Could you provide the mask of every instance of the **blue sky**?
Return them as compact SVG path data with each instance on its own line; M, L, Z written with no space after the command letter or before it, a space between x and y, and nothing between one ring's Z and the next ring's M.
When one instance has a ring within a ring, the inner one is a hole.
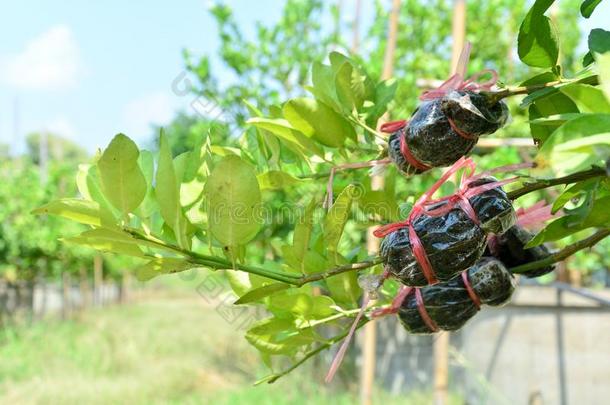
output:
M123 132L140 142L146 142L151 136L150 125L168 123L176 110L189 108L190 97L173 95L171 83L183 70L181 50L186 47L197 53L215 54L218 46L215 23L207 12L209 1L203 0L159 1L87 1L65 0L60 2L24 0L5 5L0 20L0 95L0 142L10 144L14 152L22 151L24 134L38 130L49 130L75 140L91 151L106 144L115 133ZM278 19L282 2L275 0L234 0L226 2L232 6L241 25L249 33L255 20L270 23ZM583 32L595 27L607 28L610 17L610 1L603 1L591 19L582 23ZM18 113L15 120L15 105Z

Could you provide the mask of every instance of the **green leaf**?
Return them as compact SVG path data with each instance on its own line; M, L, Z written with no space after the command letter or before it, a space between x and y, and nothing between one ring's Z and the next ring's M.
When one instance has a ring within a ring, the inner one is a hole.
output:
M157 205L154 193L153 183L154 175L154 159L152 153L146 150L142 150L138 159L138 163L143 174L147 185L147 191L144 200L138 208L136 212L137 215L143 218L148 218L156 211Z
M306 208L304 213L299 222L295 226L293 238L293 253L296 259L301 265L301 272L305 274L304 268L306 261L305 256L309 248L309 245L313 229L313 217L317 204L317 200L312 199Z
M581 146L589 144L604 142L605 136L600 139L594 138L591 140L583 139L591 136L608 134L610 131L610 114L588 114L581 117L568 121L557 129L546 141L538 153L536 161L541 168L553 167L558 174L567 173L580 169L586 168L593 164L599 163L603 159L598 156L590 154L590 150L578 151Z
M559 53L557 35L550 19L544 15L547 10L555 0L537 0L523 21L520 27L518 38L518 53L521 60L529 66L546 68L551 67L556 65Z
M64 239L68 242L76 243L89 246L102 251L128 255L138 257L145 257L143 252L132 237L124 232L120 231L103 228L97 228L86 231L77 236Z
M274 317L257 322L252 328L248 330L245 336L246 340L261 352L273 354L294 354L300 346L307 345L314 342L314 340L310 333L305 333L308 331L300 331L295 328L293 322L287 319L280 319Z
M361 293L361 291L357 281L357 272L351 271L334 276L326 279L326 283L333 299L340 304L353 305L357 302L357 300Z
M589 18L592 14L596 7L600 4L602 0L584 0L581 4L580 9L581 15L586 18Z
M320 156L324 156L324 151L309 138L291 126L291 125L287 120L281 119L274 119L260 118L256 117L248 120L247 123L261 129L266 130L272 133L290 144L296 145L303 150L305 150Z
M388 104L394 99L398 84L397 80L393 79L389 79L378 83L375 89L375 101L370 108L366 109L366 121L369 126L376 128L379 119L387 110Z
M83 197L89 200L97 202L103 209L114 216L116 211L112 205L104 195L101 186L101 182L96 165L84 164L80 164L76 177L76 182L78 190Z
M191 263L183 259L173 258L157 258L135 269L136 278L140 281L147 281L159 275L175 273L185 271L193 268L202 267L199 265Z
M359 74L359 73L349 62L345 62L338 70L335 77L335 84L337 95L346 112L350 113L361 109L363 105L366 95L365 81L366 77Z
M588 213L584 218L574 215L566 215L550 223L531 240L525 247L528 248L536 246L546 242L555 241L559 240L583 230L594 227L607 227L610 222L610 211L608 207L610 203L610 196L607 196L593 201Z
M159 161L156 176L155 193L159 205L162 218L168 226L173 232L179 246L186 249L190 248L190 239L187 235L187 221L182 209L180 202L180 181L177 177L172 157L170 148L165 135L161 132L160 139Z
M257 179L261 190L282 190L306 181L306 180L299 179L285 172L279 171L270 171L257 175Z
M600 83L601 88L604 93L607 100L610 100L610 52L607 52L603 54L596 54L596 60L598 67L598 71Z
M239 305L254 302L280 291L282 291L291 288L291 285L283 283L273 283L252 290L248 292L239 298L234 304Z
M314 62L312 68L312 76L313 90L312 92L316 98L330 106L337 111L341 111L335 87L335 74L331 66L325 65L318 62Z
M205 185L204 193L208 202L208 214L210 230L216 239L225 246L232 247L245 244L255 236L261 225L258 216L261 200L260 190L254 169L237 156L227 156L218 163L210 175Z
M312 296L304 293L296 293L297 289L293 289L282 293L271 296L269 306L271 310L278 309L282 312L288 312L295 316L306 316L311 310L313 306Z
M606 98L602 90L596 87L590 85L578 83L574 83L563 87L559 90L574 101L581 112L596 113L601 112L606 113L610 113L610 102Z
M598 187L600 180L598 179L591 179L575 184L563 191L561 195L558 196L553 204L551 212L554 214L564 207L568 202L584 193L588 193L592 191Z
M118 134L113 139L106 150L103 153L97 164L101 180L102 189L107 199L124 215L134 211L140 204L146 195L147 187L144 176L138 164L139 151L135 143L129 138L122 134Z
M337 252L339 242L343 233L344 228L350 214L352 202L357 193L357 187L351 184L346 187L336 199L325 219L324 226L324 239L331 258L335 256Z
M59 199L49 203L32 211L33 214L48 214L62 217L84 224L99 227L103 226L110 227L115 226L115 220L111 213L106 210L102 209L98 203L90 200L74 199Z
M588 44L589 52L584 56L583 61L583 66L588 66L594 62L593 54L598 53L605 53L610 51L610 32L599 28L591 30L588 37Z
M315 100L306 98L297 98L289 100L284 106L283 111L285 117L292 126L306 135L311 137L320 143L327 146L336 147L343 145L346 137L355 138L356 134L354 128L348 121L328 106Z
M567 96L554 89L554 91L547 96L536 99L535 103L529 106L529 114L530 120L534 121L538 118L560 114L579 113L578 108L574 102ZM548 138L555 131L559 125L554 127L546 125L540 125L531 121L530 126L533 139L539 144L544 144Z

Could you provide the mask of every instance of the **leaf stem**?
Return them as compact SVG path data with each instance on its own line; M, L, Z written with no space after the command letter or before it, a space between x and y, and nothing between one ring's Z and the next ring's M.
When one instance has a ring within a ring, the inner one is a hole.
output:
M544 259L535 261L522 265L508 269L513 273L522 273L552 265L554 263L562 261L575 253L581 250L592 247L605 238L610 235L610 229L604 229L598 231L592 235L580 241L576 242Z
M563 184L570 184L596 177L603 177L607 176L606 170L599 167L592 167L594 168L553 179L537 179L531 182L524 183L523 187L517 189L506 193L510 199L516 199L531 192Z

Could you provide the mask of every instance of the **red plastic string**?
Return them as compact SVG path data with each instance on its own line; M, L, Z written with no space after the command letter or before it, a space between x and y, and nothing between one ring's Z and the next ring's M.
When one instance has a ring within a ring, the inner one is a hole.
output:
M522 227L530 229L536 228L537 226L550 219L556 218L562 215L561 211L553 214L551 205L547 205L545 201L540 201L535 204L527 208L520 208L516 211L517 217L517 224Z
M452 130L455 132L461 137L467 140L477 140L479 136L475 135L472 135L465 132L458 128L454 121L451 118L447 117L448 122Z
M403 128L407 125L408 121L406 120L396 120L398 121L393 121L385 123L380 126L380 131L384 132L385 133L393 133Z
M411 152L406 141L406 133L400 137L400 149L403 156L408 163L413 167L423 172L431 169L431 167L423 163L417 159L415 157Z
M443 97L448 93L455 90L461 90L477 92L482 90L489 91L498 82L498 75L496 71L491 69L482 70L465 79L471 48L471 44L467 42L462 50L456 71L451 77L441 84L438 88L429 90L422 93L420 100L424 101L431 100ZM491 74L491 79L481 82L477 81L485 74Z
M429 315L426 309L424 304L423 297L419 288L415 288L415 294L417 306L418 311L422 319L428 328L433 332L439 331L439 328Z
M468 276L468 271L463 271L461 274L462 279L467 291L469 296L477 308L478 309L480 309L481 303L480 299L479 298L469 281Z
M473 187L469 187L473 181L478 179L484 174L513 170L524 167L524 164L505 166L477 175L473 175L477 165L470 158L462 157L456 162L416 201L411 212L405 221L385 225L378 228L372 233L380 239L397 230L407 227L409 231L409 238L414 256L429 284L437 283L436 275L422 244L412 225L417 218L423 214L431 216L441 216L458 206L466 213L473 222L480 223L469 201L470 198L487 191L516 181L518 177L509 178L505 180L488 183ZM461 176L459 189L452 195L436 199L431 199L435 192L454 174L463 167L465 169ZM439 207L433 208L439 203L445 203Z

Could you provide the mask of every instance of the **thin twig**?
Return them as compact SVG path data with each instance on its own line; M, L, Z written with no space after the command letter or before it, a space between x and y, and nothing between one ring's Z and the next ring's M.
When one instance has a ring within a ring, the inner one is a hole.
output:
M531 182L527 182L520 188L507 193L508 197L513 200L531 192L559 185L570 184L596 177L603 177L607 176L606 170L598 167L594 167L589 170L578 172L565 176L553 179L537 179Z
M581 250L592 247L599 242L610 235L610 229L604 229L598 231L589 237L570 245L564 249L560 250L544 259L535 261L522 265L508 269L513 273L521 273L545 267L561 261Z

